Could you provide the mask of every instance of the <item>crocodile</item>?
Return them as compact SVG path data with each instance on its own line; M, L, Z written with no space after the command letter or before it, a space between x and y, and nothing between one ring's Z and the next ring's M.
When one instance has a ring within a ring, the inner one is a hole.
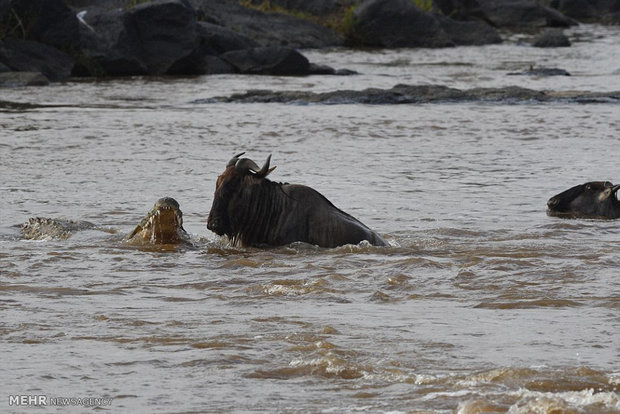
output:
M132 232L125 237L124 241L133 244L191 244L191 238L183 227L183 221L179 203L171 197L163 197L156 202L153 208L149 211ZM86 221L40 217L33 217L21 226L22 234L25 239L36 240L49 240L53 239L64 240L70 238L76 231L91 230L98 230L115 234L114 230L102 228L90 222Z
M130 242L158 244L169 244L190 243L190 237L183 227L183 221L179 203L174 199L170 197L165 197L159 199L152 208L136 227L125 239Z

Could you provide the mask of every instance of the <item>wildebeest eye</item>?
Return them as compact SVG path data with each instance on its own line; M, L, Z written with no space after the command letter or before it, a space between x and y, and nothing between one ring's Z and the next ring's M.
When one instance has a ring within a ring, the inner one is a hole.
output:
M586 190L587 191L592 192L593 190L592 186L589 184L587 184L585 188Z

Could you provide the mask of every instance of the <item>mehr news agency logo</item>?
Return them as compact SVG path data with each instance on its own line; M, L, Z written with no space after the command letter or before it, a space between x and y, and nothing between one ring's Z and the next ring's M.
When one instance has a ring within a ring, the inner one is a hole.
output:
M8 402L9 406L37 406L41 407L50 406L74 406L91 407L110 406L112 403L112 398L100 397L51 397L44 395L9 395Z

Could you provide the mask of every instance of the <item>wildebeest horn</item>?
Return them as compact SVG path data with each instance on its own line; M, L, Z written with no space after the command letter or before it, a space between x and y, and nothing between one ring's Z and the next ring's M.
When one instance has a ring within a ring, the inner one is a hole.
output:
M238 161L240 156L244 154L245 154L245 152L241 152L233 157L227 164L227 168L235 165Z
M260 169L256 163L250 159L246 158L239 159L235 164L235 168L241 172L246 173L249 171L253 172L255 176L259 178L263 178L273 171L276 167L269 168L270 164L271 155L269 155L264 165Z
M259 177L265 177L275 169L276 167L269 168L270 164L271 157L271 153L267 158L266 162L263 165L259 171L256 171L256 175Z
M613 194L619 191L617 190L620 190L620 185L616 185L612 187L612 194Z

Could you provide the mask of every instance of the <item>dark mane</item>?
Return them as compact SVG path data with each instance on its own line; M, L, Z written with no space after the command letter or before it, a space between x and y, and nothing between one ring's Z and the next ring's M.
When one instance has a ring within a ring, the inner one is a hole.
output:
M275 228L285 203L283 198L287 196L282 189L282 184L273 182L267 178L259 179L249 175L242 177L242 183L243 191L241 192L238 209L242 209L246 213L238 215L231 222L233 233L231 240L233 244L254 245L267 244L272 232L271 230Z

